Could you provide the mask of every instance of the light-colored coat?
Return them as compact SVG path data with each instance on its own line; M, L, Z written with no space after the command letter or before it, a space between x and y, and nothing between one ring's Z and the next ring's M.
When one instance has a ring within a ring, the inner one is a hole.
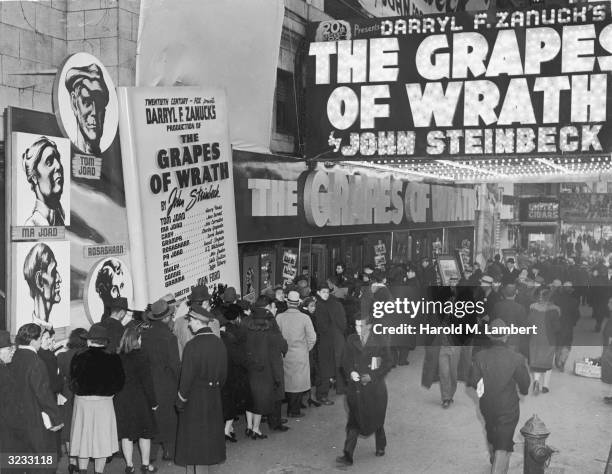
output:
M313 348L316 342L316 334L310 318L305 314L294 308L289 308L287 311L280 314L276 317L277 322L282 334L288 345L288 351L283 361L284 371L285 391L289 393L300 393L311 389L310 376L309 351Z

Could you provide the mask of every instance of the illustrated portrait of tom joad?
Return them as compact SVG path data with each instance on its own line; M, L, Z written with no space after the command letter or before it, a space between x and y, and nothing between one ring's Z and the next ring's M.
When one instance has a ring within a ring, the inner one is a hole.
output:
M100 143L103 134L104 120L109 99L109 92L100 67L95 64L81 67L74 67L68 70L65 79L65 85L70 94L71 107L77 122L78 127L76 137L75 146L87 154L97 155L101 154Z
M65 241L56 242L20 243L17 250L18 258L22 256L23 281L18 282L16 300L17 305L16 310L17 317L24 320L18 321L18 325L34 322L44 328L69 326L70 322L69 297L69 269L70 265L69 252L69 242Z
M112 301L118 298L125 298L131 303L133 295L132 281L127 266L119 259L114 257L110 257L102 260L93 267L90 273L89 282L86 288L87 290L86 308L90 319L92 323L100 322L110 315L110 309Z
M111 145L116 135L118 122L117 99L113 83L108 73L99 60L87 53L76 53L65 61L54 87L54 107L59 124L65 134L76 148L85 154L99 156Z
M23 133L13 133L13 169L15 174L12 180L12 193L14 201L13 210L13 225L20 226L70 226L70 141L64 138Z

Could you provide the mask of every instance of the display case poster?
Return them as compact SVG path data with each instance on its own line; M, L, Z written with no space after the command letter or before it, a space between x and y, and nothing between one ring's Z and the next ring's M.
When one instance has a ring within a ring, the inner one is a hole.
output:
M456 259L450 256L439 256L437 262L438 263L439 275L441 279L441 284L444 286L453 286L457 284L461 277L458 265Z
M242 273L243 277L242 294L244 295L244 299L251 302L255 301L259 292L259 273L258 269L259 259L258 255L245 255L242 262L243 269Z
M289 250L285 250L283 254L283 272L282 276L284 281L292 281L296 278L297 274L297 254Z
M205 284L212 290L219 283L236 287L240 285L237 242L232 158L228 135L228 119L226 97L222 89L198 87L159 87L125 88L118 88L120 111L120 129L124 174L132 253L132 267L143 269L134 285L136 304L143 304L171 291L179 299L186 297L194 285Z

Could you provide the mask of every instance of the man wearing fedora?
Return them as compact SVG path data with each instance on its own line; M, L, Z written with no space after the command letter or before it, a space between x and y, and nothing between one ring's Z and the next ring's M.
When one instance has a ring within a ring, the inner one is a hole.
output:
M26 430L23 423L24 419L24 411L21 398L20 398L16 380L10 368L11 361L15 352L15 346L11 343L9 331L0 330L0 401L0 452L23 452L26 448Z
M94 459L94 473L103 473L107 458L119 450L116 418L112 397L122 389L125 381L125 375L119 354L107 352L106 347L110 342L109 331L102 323L92 325L87 334L87 349L74 355L70 365L70 387L75 395L70 440L70 457L78 458L78 467L81 472L87 472L90 457Z
M175 462L190 471L199 472L199 467L221 463L226 459L224 426L221 393L227 374L227 355L225 347L220 338L214 336L209 326L214 318L211 313L200 306L193 305L187 315L188 325L195 337L185 345L183 356L179 387L176 399L176 407L179 414Z
M178 342L176 337L170 329L169 324L174 314L174 309L164 297L151 305L148 317L150 326L142 335L142 350L148 357L151 369L156 397L159 407L156 413L158 433L153 442L163 445L163 460L170 460L174 458L175 441L177 424L177 418L174 406L180 371L180 362Z
M316 335L310 317L303 313L298 309L300 302L298 291L290 290L287 297L288 310L277 315L276 320L283 336L288 345L288 350L283 360L285 391L288 397L288 417L301 417L302 394L310 390L310 372L309 353L313 348L316 342Z
M119 346L119 343L124 332L124 326L123 321L127 315L128 311L133 311L128 308L128 302L126 298L122 297L116 297L111 300L110 305L110 316L99 323L108 331L109 342L107 346L107 352L116 353Z
M183 351L188 341L193 338L193 334L188 325L188 314L191 308L198 305L208 311L212 310L210 302L211 296L206 285L196 285L192 290L185 301L177 309L174 321L174 333L177 337L179 346L179 356L182 358ZM214 317L209 326L215 336L220 337L220 326L218 321Z
M507 335L499 334L490 334L491 345L478 353L475 357L469 379L469 385L475 389L479 398L480 409L484 419L491 465L491 473L503 474L508 472L510 454L513 450L513 435L520 416L518 390L522 395L527 395L530 384L530 378L525 357L506 346ZM508 327L502 319L496 319L490 324L490 328L502 329Z

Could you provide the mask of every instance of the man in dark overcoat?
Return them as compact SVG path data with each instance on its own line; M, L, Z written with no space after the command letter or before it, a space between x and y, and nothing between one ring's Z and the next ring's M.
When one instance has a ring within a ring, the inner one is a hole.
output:
M212 314L200 306L193 305L188 314L189 329L194 333L194 338L187 343L184 348L176 407L179 414L175 461L177 465L193 467L222 463L226 458L223 412L222 408L221 389L225 383L227 372L227 354L223 342L215 336L209 326L214 318Z
M510 454L513 450L513 436L520 414L517 387L521 394L527 395L530 383L530 377L525 358L505 345L508 336L500 335L490 335L492 342L491 346L479 352L475 357L469 379L469 386L475 388L480 399L480 409L484 419L492 468L492 472L506 473L509 465ZM507 328L506 324L499 318L490 323L492 328Z
M328 397L332 379L336 380L338 384L337 393L342 393L343 383L340 369L345 340L344 336L346 329L346 319L343 306L330 293L330 289L328 283L322 283L317 292L317 302L314 317L316 331L319 336L318 357L320 380L320 384L317 388L317 400L324 405L334 405Z
M174 406L180 371L180 361L177 337L171 331L169 325L174 313L173 309L164 299L160 299L151 305L149 316L150 327L142 335L142 350L148 357L150 363L156 397L159 407L155 414L158 428L158 434L154 441L163 445L163 459L169 460L174 458L175 442L177 423L177 416Z
M16 381L9 367L14 354L14 347L11 343L10 339L10 335L8 331L0 330L0 440L0 452L9 453L11 452L16 453L23 452L26 447L26 426L23 425L24 415L22 400L20 399Z
M24 414L22 423L26 431L27 453L39 454L56 452L56 438L54 433L63 427L59 409L51 391L46 367L37 354L42 342L42 331L40 326L31 323L23 326L19 329L16 338L17 349L13 357L10 368L16 383L18 397L23 403ZM46 428L40 412L45 412L49 418L51 427Z
M517 289L515 283L507 283L501 291L504 298L496 303L492 310L492 314L491 319L500 319L510 326L525 327L527 324L527 313L523 305L516 301ZM509 336L507 343L509 347L522 354L527 356L528 344L528 336L518 334Z
M368 436L375 433L376 457L385 455L386 441L384 426L388 398L385 380L385 376L391 369L393 361L389 348L385 340L380 336L372 333L372 319L369 315L367 319L355 321L357 334L353 334L348 337L342 361L342 370L347 382L347 402L349 411L346 429L347 435L342 456L335 459L340 465L353 465L353 455L359 435Z

